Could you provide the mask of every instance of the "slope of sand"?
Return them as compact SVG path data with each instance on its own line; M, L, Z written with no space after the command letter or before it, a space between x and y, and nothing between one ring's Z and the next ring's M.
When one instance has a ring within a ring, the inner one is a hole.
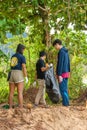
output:
M16 108L11 110L9 108L8 110L0 109L0 130L87 130L87 111L86 109L79 106L79 107L74 106L74 107L72 106L68 108L60 106L51 106L48 108L40 108L42 107L32 108L31 110L26 108L19 110L21 109Z

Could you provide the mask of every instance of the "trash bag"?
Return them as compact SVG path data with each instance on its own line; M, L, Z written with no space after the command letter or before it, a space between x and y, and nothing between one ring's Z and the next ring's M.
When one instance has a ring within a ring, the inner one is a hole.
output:
M53 103L58 103L59 101L60 95L59 86L54 75L53 66L51 67L46 71L45 80L46 87L46 91L50 99Z

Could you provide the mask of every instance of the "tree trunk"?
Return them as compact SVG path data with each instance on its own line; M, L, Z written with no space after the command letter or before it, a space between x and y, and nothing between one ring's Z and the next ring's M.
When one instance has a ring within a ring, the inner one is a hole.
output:
M42 20L43 30L43 34L42 43L46 45L46 46L50 46L51 40L50 39L50 35L49 22L48 11L45 6L44 4L40 4L39 2L39 10L38 8L40 16Z

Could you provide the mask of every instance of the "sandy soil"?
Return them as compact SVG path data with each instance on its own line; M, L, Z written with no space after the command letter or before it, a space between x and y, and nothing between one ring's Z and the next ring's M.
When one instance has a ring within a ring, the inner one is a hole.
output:
M70 106L69 108L61 106L51 106L48 108L43 108L39 107L30 109L26 108L22 109L16 108L11 110L9 109L0 109L0 130L87 130L87 109L84 108L86 107L78 106Z
M6 104L1 104L0 107L0 130L87 130L87 100L85 105L85 100L83 103L83 100L84 94L76 101L74 101L72 102L70 107L64 107L60 105L53 105L48 108L36 107L32 107L31 103L34 103L35 97L38 90L36 87L31 87L26 91L24 93L24 102L25 108L21 109L17 108L17 106L14 107L16 108L9 110L11 109L2 109L2 106ZM76 106L77 104L82 106ZM80 105L81 100L82 102Z

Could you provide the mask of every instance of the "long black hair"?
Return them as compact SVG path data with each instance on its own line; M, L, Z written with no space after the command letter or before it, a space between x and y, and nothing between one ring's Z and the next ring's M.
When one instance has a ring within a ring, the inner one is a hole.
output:
M16 53L24 54L23 53L23 49L24 51L25 47L23 44L18 44L16 51Z

